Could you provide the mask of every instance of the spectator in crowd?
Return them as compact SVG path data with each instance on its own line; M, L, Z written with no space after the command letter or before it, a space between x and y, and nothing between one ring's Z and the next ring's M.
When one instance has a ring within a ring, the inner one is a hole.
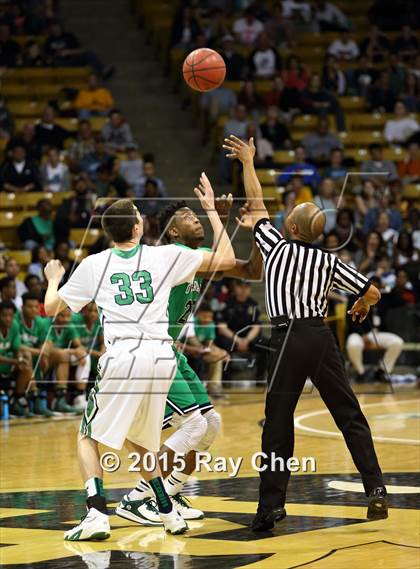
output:
M23 66L32 68L37 67L46 67L46 60L43 54L39 45L36 41L31 40L26 43L25 48L23 54Z
M344 72L340 68L339 63L334 55L327 54L324 60L324 63L322 71L322 87L327 91L337 96L346 94L346 78Z
M218 45L220 39L228 34L229 34L229 28L226 22L224 10L218 7L215 7L210 10L209 15L208 22L203 31L206 38L206 43L208 47L213 48Z
M80 166L81 162L89 155L95 153L95 140L90 122L87 120L80 120L78 124L78 130L76 139L70 146L68 150L68 157L70 165L73 170L77 170Z
M319 183L321 178L314 164L310 163L307 159L305 149L303 145L299 145L295 147L295 161L283 169L277 180L278 185L286 185L294 174L299 174L302 178L303 184L316 188Z
M249 123L247 113L247 107L243 104L238 104L233 111L233 117L225 122L223 136L227 137L232 134L244 140L247 140L247 131ZM225 156L225 151L221 150L220 157L220 162L221 174L223 181L229 183L231 179L232 169L232 162Z
M390 87L397 97L403 90L405 86L407 73L405 67L402 65L400 57L396 54L390 54L387 65L390 79Z
M41 165L41 178L44 191L55 192L68 191L70 188L70 178L69 169L66 163L60 160L60 154L56 148L50 147L48 150L46 155L47 159L45 163Z
M126 146L134 141L130 126L126 120L122 116L118 109L112 109L109 113L109 118L102 128L101 134L105 142L106 149L111 153L124 151Z
M308 88L302 91L300 95L300 106L303 113L316 115L324 117L330 113L334 114L338 132L344 132L346 129L345 118L341 107L336 97L321 87L321 80L319 74L312 74ZM337 146L341 148L341 143L338 142Z
M336 183L340 183L344 182L346 176L348 171L348 167L344 163L344 154L343 149L339 148L335 148L331 150L330 157L330 161L327 167L324 172L325 176L330 178Z
M160 211L164 204L162 202L162 198L167 197L166 193L162 194L159 189L157 182L153 179L146 179L144 185L144 191L142 196L139 202L139 207L142 213L147 216L154 216L158 215Z
M369 144L370 159L364 161L361 165L362 179L364 180L371 179L376 185L380 186L386 183L397 178L398 176L395 164L392 161L383 159L383 150L380 144L376 143Z
M97 170L97 177L95 186L96 188L96 193L98 197L118 197L120 198L133 196L132 191L129 185L126 181L120 174L119 167L120 169L120 164L119 160L113 158L105 164L100 165Z
M355 217L352 209L346 207L338 209L336 219L336 223L334 231L338 238L341 247L345 246L347 250L353 254L363 248L364 240L364 236L362 232L355 224ZM347 260L342 259L345 263ZM352 266L355 266L354 262Z
M310 78L309 70L301 61L296 55L291 55L286 59L285 68L282 70L281 75L286 88L294 91L295 97L298 92L307 88Z
M415 73L409 72L406 73L405 84L401 90L400 97L409 112L414 113L418 112L420 109L420 77L416 77Z
M54 229L56 243L67 242L69 238L71 228L83 228L87 227L92 213L92 207L91 192L94 188L86 174L79 174L73 178L73 186L74 192L73 196L63 201L57 210Z
M281 111L284 117L290 120L294 114L299 112L298 106L299 102L296 89L285 87L283 80L280 76L274 78L272 85L272 89L266 93L263 99L263 103L266 108L272 106L278 107Z
M387 57L390 50L390 42L386 35L382 33L377 25L370 26L368 35L363 39L360 45L360 53L371 63L381 63Z
M298 174L293 174L288 183L286 187L288 189L285 191L292 191L295 196L294 200L296 205L307 202L313 200L313 195L312 190L310 186L304 184L304 177Z
M282 0L283 16L285 20L293 31L297 31L301 32L308 31L313 31L312 20L312 9L310 4L305 0Z
M65 269L65 273L63 277L63 282L67 281L69 277L73 267L76 263L70 258L70 246L68 241L57 242L54 251L53 258L59 260Z
M49 32L45 44L45 51L51 63L57 66L91 66L98 75L104 80L110 78L114 71L113 67L105 66L95 52L83 50L74 34L69 32L64 31L63 26L57 20L53 20L50 24Z
M366 236L364 243L363 249L356 252L354 260L359 271L365 273L370 272L375 270L378 261L381 256L386 253L386 250L381 235L376 231L370 231Z
M204 146L211 136L212 128L220 115L228 115L231 109L237 106L237 98L236 94L233 90L222 85L222 86L214 90L202 93L200 97L200 108L202 112L202 119L203 123L202 130L202 142Z
M0 279L0 298L1 302L10 302L14 305L17 310L20 310L22 305L22 298L17 295L17 290L15 278L7 276Z
M394 264L396 267L400 267L409 263L414 262L419 260L419 252L415 249L411 233L405 230L403 230L399 233L397 241L395 245L394 256Z
M318 194L313 201L325 214L326 220L324 231L327 233L335 228L337 212L337 198L335 194L335 190L334 181L330 178L324 177L318 189Z
M378 73L373 65L367 55L362 54L359 58L357 66L352 70L347 71L351 81L352 87L359 96L366 98L368 98L370 93L370 89L377 79Z
M336 31L347 31L350 27L348 19L340 9L334 4L330 2L326 2L325 0L315 0L314 13L314 18L319 28L319 32Z
M15 146L23 146L26 151L26 156L28 160L33 161L39 161L41 158L41 151L40 147L37 143L35 137L35 125L32 123L25 123L22 128L22 132L17 134L10 139L6 147L5 152L5 156L11 156L12 150Z
M90 152L85 153L79 164L80 169L89 176L92 181L96 181L97 173L99 166L108 164L112 157L112 156L107 150L104 139L101 135L97 135L94 140L94 150ZM90 146L90 141L83 141L87 143L85 149L86 151L89 144Z
M364 219L363 230L366 234L376 228L378 221L379 214L382 212L388 213L390 227L397 232L402 228L402 220L400 211L390 202L390 196L389 192L382 192L379 196L379 200L378 207L376 207L369 209Z
M255 119L259 119L259 114L262 107L262 98L256 91L253 81L247 79L244 83L237 97L238 105L243 105L246 109L247 113L252 115Z
M387 211L379 211L377 217L375 230L381 235L382 239L387 250L388 255L392 254L393 248L395 243L397 239L398 233L395 229L390 226L390 217Z
M4 99L0 96L0 139L10 139L13 133L14 129L14 121L12 116L6 106Z
M392 266L392 258L386 254L379 258L377 263L376 270L366 275L369 279L378 279L382 291L386 292L390 290L395 286L395 279L396 281L395 273Z
M282 201L284 209L280 211L276 214L275 221L275 226L283 235L285 232L285 220L289 214L296 205L296 194L294 190L290 189L283 192Z
M235 281L233 288L233 294L227 301L226 306L219 316L218 321L218 336L216 341L217 345L224 349L229 353L234 352L245 355L251 354L256 358L257 374L257 378L261 380L264 375L265 359L260 350L256 349L256 342L261 336L260 310L257 303L251 296L251 287L249 283L244 281Z
M385 139L390 143L395 144L403 144L415 133L419 130L419 125L416 119L408 116L406 107L403 101L399 100L395 102L394 113L395 118L387 121L385 125L384 134Z
M146 182L152 180L156 183L158 189L158 193L159 197L167 197L167 193L164 182L160 177L156 176L156 170L154 161L150 160L144 161L143 171L143 175L140 179L138 185L135 186L135 194L137 198L141 198L145 196L145 190Z
M105 351L103 331L101 327L97 309L95 303L91 302L84 307L79 314L73 313L72 315L71 322L76 329L85 352L90 355L91 361L91 372L94 371L92 379L96 378L96 371L98 364L98 360ZM79 400L74 402L75 405L85 402L85 390L79 394Z
M393 51L402 57L405 62L409 61L417 55L419 51L419 42L417 38L410 25L404 25L402 28L401 33L395 40L393 47Z
M285 20L283 16L283 10L281 2L274 2L272 10L272 14L265 24L265 31L268 35L270 42L277 48L284 48L293 46L293 41L290 27Z
M45 281L44 269L46 265L51 259L51 254L50 250L44 245L40 244L33 248L31 252L32 254L32 259L27 271L29 275L37 276L40 281Z
M40 303L39 308L39 314L44 317L46 316L44 308L44 290L42 284L41 278L34 274L29 273L26 277L24 283L27 289L28 293L36 295Z
M56 123L56 117L54 109L50 106L47 106L44 111L41 122L36 125L35 130L35 143L45 151L50 147L54 147L63 150L64 146L64 141L72 136L70 132Z
M260 126L261 137L260 144L263 140L266 147L266 156L273 156L275 150L277 150L291 147L291 137L288 127L279 119L279 111L277 107L268 107L265 119Z
M347 326L348 336L346 342L346 349L351 363L357 373L356 382L361 383L372 380L379 382L389 381L388 374L391 374L402 350L403 346L403 339L397 335L392 333L383 331L377 308L373 307L370 317L360 323L355 321L347 314ZM372 349L379 349L386 350L379 366L373 374L366 371L363 361L363 351ZM350 297L349 302L349 306L356 297Z
M89 118L92 116L107 116L107 115L114 105L114 102L110 91L101 85L98 77L95 73L90 74L87 88L79 90L74 105L78 112L80 118L85 119Z
M246 64L245 60L242 55L235 51L234 44L234 37L227 33L222 40L222 49L220 53L224 60L226 67L226 80L231 81L243 80L245 74Z
M328 118L321 117L318 121L316 131L306 134L302 140L302 144L309 159L311 161L318 165L323 164L323 165L327 164L332 150L336 148L342 148L342 143L337 137L329 131L329 123Z
M16 293L18 297L22 297L22 295L26 292L26 288L24 282L19 279L19 275L21 268L18 262L14 258L10 257L5 260L4 271L6 276L14 279L16 287Z
M133 188L137 187L140 183L143 175L143 161L138 150L138 145L135 143L130 143L126 148L126 158L120 161L120 174L129 186Z
M379 75L371 89L369 91L367 97L368 106L370 111L383 113L384 112L390 112L393 110L395 102L395 95L390 84L390 75L388 71L382 71Z
M404 183L416 183L420 182L420 148L419 143L415 142L411 142L408 146L406 155L403 160L399 161L397 165L398 169L398 174L402 179Z
M352 61L358 58L359 54L359 49L356 42L351 38L349 31L344 30L338 38L333 41L328 48L328 53L335 56L338 60L343 61Z
M356 195L355 198L356 211L357 211L361 219L364 219L369 210L372 210L378 207L379 203L378 196L379 192L375 183L371 178L366 177L363 181L361 190L360 194ZM363 172L363 165L362 170Z
M0 171L0 190L21 193L19 192L40 191L41 189L39 172L37 164L33 161L27 159L26 155L26 151L24 147L20 145L16 145L11 151L11 157L3 162Z
M271 44L268 35L262 31L258 38L257 46L251 53L249 57L249 68L254 78L264 79L271 78L279 72L281 68L281 60L275 48Z
M252 46L256 41L258 37L264 30L264 26L262 22L255 17L254 9L250 5L246 10L243 16L234 21L232 28L237 40L242 44L246 46Z
M0 68L13 68L20 64L21 60L21 50L18 43L11 39L10 27L4 23L0 23Z
M197 37L201 33L201 29L192 7L187 5L185 5L180 7L175 16L172 26L170 43L172 47L181 47L189 50Z
M24 245L26 249L31 250L35 249L38 245L43 245L50 250L54 248L54 232L53 209L51 201L47 199L41 199L37 204L37 215L26 218L21 224L18 229L19 238Z

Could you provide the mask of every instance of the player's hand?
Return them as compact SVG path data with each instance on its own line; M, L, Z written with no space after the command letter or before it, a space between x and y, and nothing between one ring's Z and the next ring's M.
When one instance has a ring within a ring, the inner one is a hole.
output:
M251 231L253 226L252 225L252 215L250 209L249 202L247 201L240 209L240 216L235 218L238 225L239 226L247 230Z
M370 305L361 297L356 301L348 312L352 317L353 322L359 320L360 323L365 320L370 310Z
M218 214L220 219L224 224L228 222L233 201L233 197L231 193L226 196L224 193L222 196L215 199L215 208Z
M44 269L45 276L48 281L55 280L60 282L63 277L65 273L65 269L60 260L52 260L47 263Z
M215 202L214 193L213 189L209 180L204 172L201 173L200 179L198 188L194 188L194 192L200 201L202 208L206 211L215 211Z
M234 159L239 159L242 163L250 161L253 161L256 151L253 136L249 139L248 143L245 142L233 135L230 135L229 138L225 138L224 141L223 148L229 152L225 155L229 158Z

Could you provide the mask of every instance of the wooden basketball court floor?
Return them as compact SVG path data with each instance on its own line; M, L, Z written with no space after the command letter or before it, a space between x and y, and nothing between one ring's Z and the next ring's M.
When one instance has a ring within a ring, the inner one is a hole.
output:
M159 528L142 527L113 515L111 519L113 530L112 537L106 542L65 543L62 538L63 532L76 522L84 512L84 498L76 462L75 439L79 420L58 418L50 420L31 419L1 423L0 560L5 569L87 568L92 569L122 568L161 569L232 569L237 567L257 569L281 569L303 567L310 569L414 569L420 567L419 532L420 527L419 502L420 482L418 474L420 463L419 432L420 409L417 389L405 387L392 394L381 393L358 395L374 434L376 447L390 493L390 514L387 520L372 522L366 520L366 502L357 473L342 439L317 393L302 395L296 414L296 458L312 456L316 459L317 472L292 474L286 508L289 515L272 532L253 534L247 527L256 509L258 478L251 464L251 456L259 450L263 412L263 394L252 392L231 395L230 404L219 407L223 417L223 431L212 449L212 457L244 457L238 476L229 476L230 472L200 472L189 485L188 492L194 505L205 511L206 519L190 523L190 532L184 536L168 536ZM109 501L112 508L139 477L127 471L130 463L121 451L122 463L118 472L106 474L105 480Z

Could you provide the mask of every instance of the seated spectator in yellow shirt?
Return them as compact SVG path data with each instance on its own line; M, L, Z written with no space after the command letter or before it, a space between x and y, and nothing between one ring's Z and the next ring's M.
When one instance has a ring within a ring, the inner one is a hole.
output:
M295 205L298 205L302 203L312 201L313 199L313 194L311 189L303 184L303 179L302 175L293 175L290 180L289 184L287 186L287 190L290 190L294 192L296 196Z
M106 116L115 103L109 90L101 86L99 80L98 76L92 73L89 77L88 88L80 90L74 103L81 119L86 119L92 116Z

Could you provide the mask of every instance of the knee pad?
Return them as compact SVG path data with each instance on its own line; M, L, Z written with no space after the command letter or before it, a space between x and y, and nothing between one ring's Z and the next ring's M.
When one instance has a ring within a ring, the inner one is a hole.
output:
M222 422L220 414L213 409L209 409L203 416L206 421L207 427L205 434L200 441L198 447L193 450L202 451L207 451L213 443L216 437L220 430Z
M196 450L199 443L205 434L207 429L207 422L198 409L183 416L176 415L171 422L171 424L176 430L165 442L164 444L178 454L184 455L192 450Z

